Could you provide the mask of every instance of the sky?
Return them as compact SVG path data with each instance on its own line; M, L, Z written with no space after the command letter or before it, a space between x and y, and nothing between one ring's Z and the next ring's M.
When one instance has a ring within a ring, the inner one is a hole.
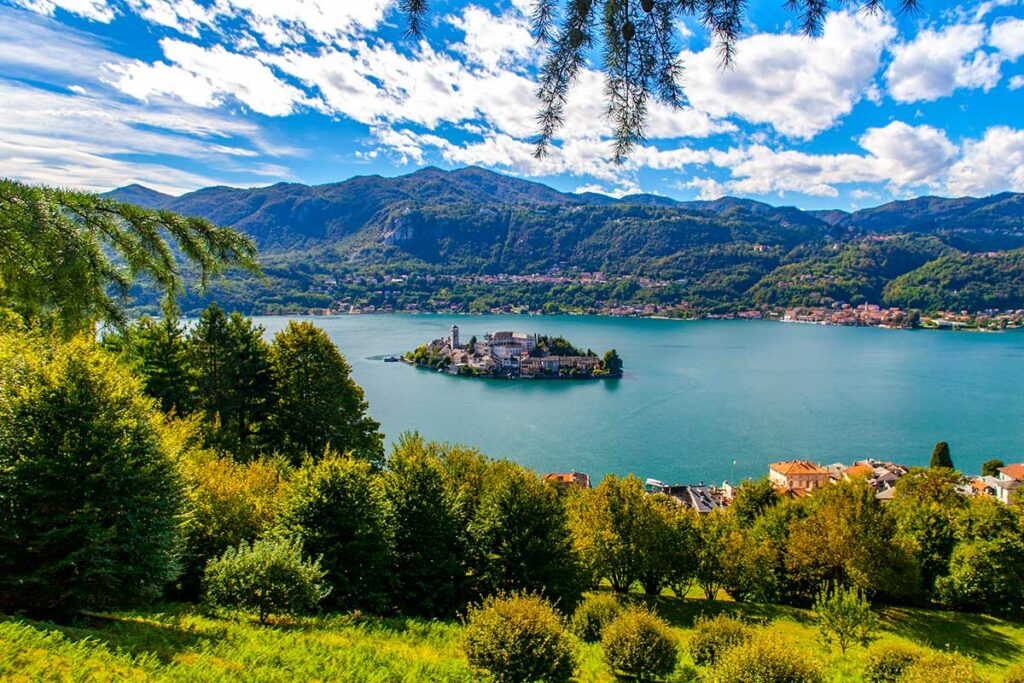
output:
M715 47L698 21L682 16L677 33L687 105L677 111L658 105L649 112L646 141L622 164L612 163L599 64L594 60L572 89L565 124L550 154L539 161L532 156L537 106L534 89L543 53L529 34L530 0L433 0L423 39L406 38L396 0L0 0L0 177L100 191L136 182L174 195L209 185L260 186L278 182L329 183L364 174L401 175L429 165L449 169L472 165L545 183L565 192L595 191L618 196L642 191L684 199L739 196L807 208L853 209L918 195L977 196L1024 189L1024 0L992 0L963 4L923 0L915 13L840 10L831 14L818 38L802 37L781 0L753 0L733 68L722 69Z

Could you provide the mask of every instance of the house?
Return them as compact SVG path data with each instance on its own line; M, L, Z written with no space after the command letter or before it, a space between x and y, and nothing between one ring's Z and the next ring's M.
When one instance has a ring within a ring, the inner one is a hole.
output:
M807 460L794 460L772 463L769 467L769 479L776 487L784 491L811 491L822 487L829 483L830 479L829 470Z
M580 472L572 471L567 473L553 473L545 474L543 478L544 482L552 482L561 489L564 490L574 486L585 489L591 488L589 475Z
M668 485L661 481L649 478L645 483L645 489L648 493L655 494L660 493L671 497L679 504L690 508L701 514L706 514L725 506L722 492L702 483L696 486L686 485Z
M971 495L976 496L981 496L996 497L999 487L999 478L987 475L973 478L970 482Z
M1013 494L1024 482L1024 463L1013 463L998 469L999 475L996 484L996 498L1007 505L1010 501Z

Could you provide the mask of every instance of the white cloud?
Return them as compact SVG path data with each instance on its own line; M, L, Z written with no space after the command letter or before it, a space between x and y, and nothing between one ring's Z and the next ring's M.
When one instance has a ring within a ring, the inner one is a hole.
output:
M967 141L963 146L963 156L949 169L948 191L955 195L983 195L1003 191L1024 191L1024 131L1004 126L988 128L981 139Z
M886 73L890 95L898 102L931 101L951 94L958 88L979 88L988 91L999 82L1001 61L998 55L984 51L987 29L982 23L950 25L940 30L924 29L910 42L892 46L894 58Z
M791 137L807 139L831 127L865 96L878 69L883 50L896 34L891 19L883 14L870 15L836 12L828 18L821 37L814 39L795 34L758 34L739 41L736 65L732 70L722 70L716 48L710 47L696 54L684 52L684 83L688 97L696 110L718 118L733 115L750 122L769 124L778 132Z
M448 21L456 28L464 32L464 40L452 46L453 50L463 55L468 63L481 66L492 71L502 67L520 65L534 61L539 53L531 34L529 21L519 12L510 11L497 15L476 5L470 5L463 9L462 15L449 17Z
M949 140L945 132L930 126L924 125L913 127L898 120L882 128L870 128L859 140L859 145L874 157L876 170L880 178L897 187L917 186L932 183L940 176L957 154L957 148Z
M115 13L113 7L105 0L13 0L14 5L48 16L53 16L58 9L96 22L107 23L113 20Z
M711 177L694 177L687 181L677 185L681 189L695 189L698 191L697 198L703 200L712 200L720 198L726 195L727 191L723 184Z
M1015 90L1019 89L1024 88L1024 75L1018 75L1011 78L1009 82L1008 86L1011 90Z
M267 66L254 57L229 52L222 46L218 45L208 48L173 39L162 39L160 44L165 56L172 64L161 62L150 64L139 61L108 65L113 75L109 82L126 94L145 100L155 95L171 95L197 106L210 107L220 105L228 95L243 103L255 112L271 116L283 116L291 113L301 106L311 104L301 91L278 78Z
M998 49L1001 57L1009 61L1015 61L1024 55L1024 19L1006 18L995 22L992 26L989 44Z

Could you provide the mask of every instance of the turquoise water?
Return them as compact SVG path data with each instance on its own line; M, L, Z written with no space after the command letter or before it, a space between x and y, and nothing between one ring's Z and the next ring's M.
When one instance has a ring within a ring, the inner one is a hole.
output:
M717 482L764 475L768 463L779 459L806 458L825 463L877 456L912 465L926 464L936 440L949 440L956 465L966 472L977 472L987 458L1024 461L1024 331L999 334L908 331L799 325L754 321L680 321L562 316L545 317L364 315L315 319L345 353L389 441L405 430L415 430L432 439L466 443L497 457L506 457L540 471L579 469L597 478L608 472L629 473L675 482ZM380 360L446 334L452 323L458 323L463 339L501 329L564 335L576 345L602 351L615 347L625 361L624 379L586 382L521 382L452 377ZM259 318L269 335L284 326L286 318Z

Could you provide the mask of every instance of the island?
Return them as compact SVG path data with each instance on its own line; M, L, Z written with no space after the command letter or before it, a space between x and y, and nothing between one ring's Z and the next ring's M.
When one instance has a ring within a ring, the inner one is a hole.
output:
M436 339L405 354L403 360L408 364L460 376L525 379L601 379L622 377L623 363L616 350L612 349L599 356L589 349L585 351L577 348L562 336L554 337L511 331L488 332L480 341L474 334L464 345L461 341L458 325L453 325L447 338Z

